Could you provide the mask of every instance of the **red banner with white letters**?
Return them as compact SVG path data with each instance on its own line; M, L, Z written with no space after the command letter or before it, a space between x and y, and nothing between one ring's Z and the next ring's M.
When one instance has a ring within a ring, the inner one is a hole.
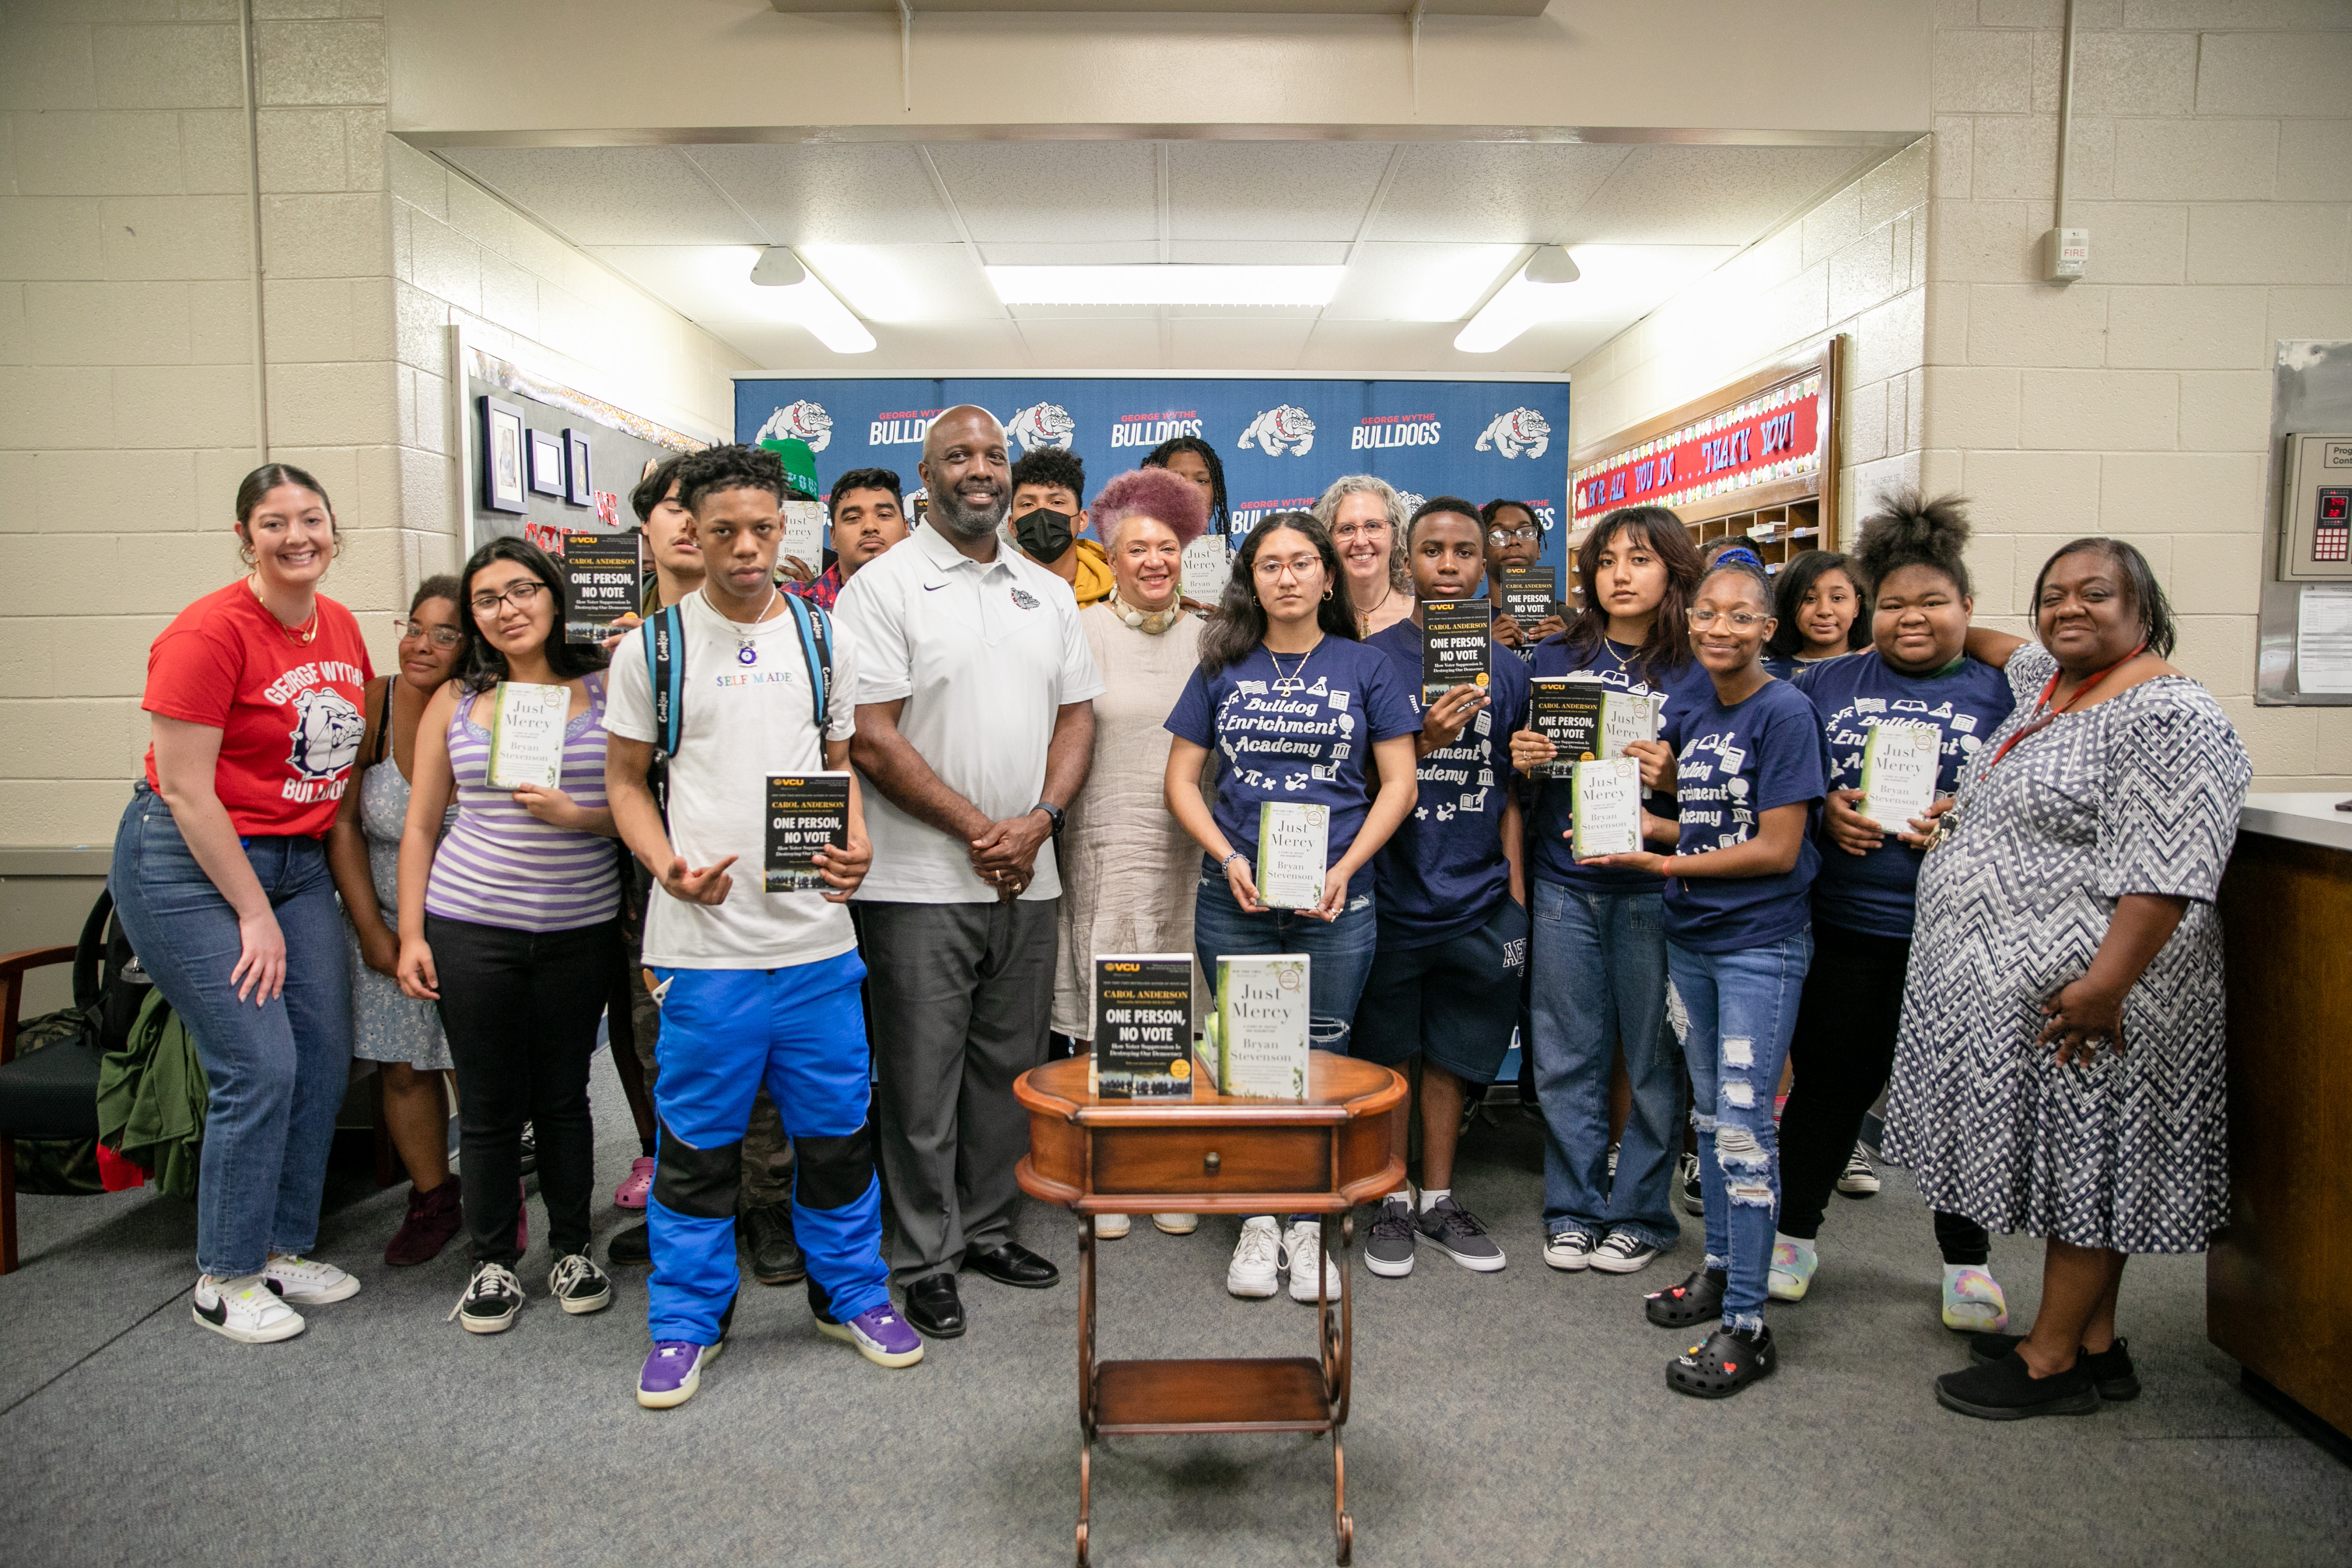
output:
M1828 403L1819 372L1792 379L1741 403L1604 458L1571 475L1571 531L1580 531L1605 511L1632 505L1682 506L1766 484L1818 473L1825 446Z

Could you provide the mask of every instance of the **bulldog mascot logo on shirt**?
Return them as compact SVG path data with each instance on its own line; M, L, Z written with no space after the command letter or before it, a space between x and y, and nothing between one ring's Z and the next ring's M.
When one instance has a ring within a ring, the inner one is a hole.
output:
M364 729L363 715L342 692L331 687L321 686L304 690L292 699L297 716L291 737L289 764L303 781L334 779L346 773L357 758Z

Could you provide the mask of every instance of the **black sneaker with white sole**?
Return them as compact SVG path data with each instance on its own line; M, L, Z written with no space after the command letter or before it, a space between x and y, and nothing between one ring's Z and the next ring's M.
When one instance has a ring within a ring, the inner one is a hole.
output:
M1853 1198L1865 1198L1877 1194L1882 1189L1882 1182L1862 1145L1857 1142L1835 1184L1836 1189L1841 1194Z
M1620 1229L1612 1232L1591 1255L1590 1267L1598 1271L1624 1274L1639 1271L1660 1255L1662 1249L1625 1230Z
M1481 1272L1500 1270L1506 1264L1506 1255L1476 1217L1448 1195L1421 1213L1414 1221L1417 1230L1464 1268Z
M1371 1225L1365 1255L1367 1266L1373 1274L1386 1278L1402 1278L1411 1275L1414 1261L1416 1232L1410 1200L1404 1196L1390 1196L1379 1205Z
M468 1331L481 1335L501 1332L510 1327L525 1299L520 1283L510 1268L500 1263L487 1262L477 1265L463 1296L448 1315Z
M586 1251L559 1258L548 1279L551 1295L567 1314L579 1315L595 1312L610 1305L613 1296L610 1279L597 1266Z
M1697 1154L1686 1153L1682 1156L1679 1168L1681 1202L1685 1213L1696 1217L1703 1217L1705 1212L1703 1189L1700 1181Z

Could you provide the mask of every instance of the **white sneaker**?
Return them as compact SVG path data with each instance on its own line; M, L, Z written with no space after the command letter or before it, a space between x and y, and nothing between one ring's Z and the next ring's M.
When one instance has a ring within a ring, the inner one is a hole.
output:
M1852 1197L1862 1198L1877 1194L1882 1189L1881 1179L1869 1160L1863 1145L1857 1143L1835 1184L1837 1192Z
M1318 1300L1315 1277L1315 1264L1321 1259L1325 1296L1336 1304L1342 1286L1337 1264L1321 1253L1319 1224L1311 1220L1293 1223L1284 1234L1282 1265L1289 1276L1289 1293L1293 1300L1310 1304Z
M1131 1216L1125 1214L1097 1214L1093 1220L1094 1234L1097 1239L1113 1239L1124 1237L1129 1235L1131 1227Z
M305 1331L305 1320L278 1299L264 1274L257 1274L219 1281L208 1275L201 1277L194 1289L192 1313L194 1322L235 1341L248 1343L272 1342L290 1338Z
M356 1278L332 1265L291 1254L273 1257L267 1263L262 1276L270 1289L290 1304L314 1306L340 1301L358 1293L362 1286Z
M1225 1287L1233 1296L1248 1299L1265 1299L1276 1295L1279 1279L1277 1223L1273 1216L1255 1216L1245 1219L1228 1269Z
M1191 1213L1154 1213L1151 1217L1155 1227L1165 1234L1179 1236L1192 1234L1197 1228L1200 1215Z

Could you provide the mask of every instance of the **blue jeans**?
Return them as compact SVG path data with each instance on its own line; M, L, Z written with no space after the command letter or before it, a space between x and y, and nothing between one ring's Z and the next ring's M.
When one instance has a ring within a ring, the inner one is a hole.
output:
M1813 949L1810 928L1771 943L1733 952L1702 953L1668 942L1668 968L1688 1019L1683 1047L1691 1078L1705 1213L1706 1267L1727 1271L1721 1321L1727 1329L1761 1328L1779 1192L1774 1103Z
M1351 879L1349 900L1339 920L1330 923L1290 910L1247 913L1236 903L1223 871L1205 858L1196 900L1195 948L1205 978L1214 986L1219 955L1305 954L1308 957L1309 1041L1311 1047L1348 1055L1354 1016L1372 967L1377 942L1377 922L1369 867Z
M242 950L236 914L196 861L165 802L142 781L120 822L109 881L121 924L138 957L191 1034L206 1074L208 1095L196 1198L198 1264L202 1271L223 1279L258 1273L272 1253L303 1253L315 1244L327 1159L352 1057L352 1013L343 923L322 844L316 838L256 836L242 840L247 857L275 911L288 954L283 992L268 1003L240 1002L229 977Z
M1531 1051L1538 1105L1544 1121L1544 1223L1548 1236L1574 1230L1595 1241L1620 1228L1663 1250L1675 1247L1681 1226L1670 1202L1675 1163L1681 1147L1683 1081L1678 1058L1665 1026L1666 957L1660 892L1586 890L1537 877L1532 884ZM1612 1185L1607 1170L1612 1066L1622 1047L1633 1096Z

